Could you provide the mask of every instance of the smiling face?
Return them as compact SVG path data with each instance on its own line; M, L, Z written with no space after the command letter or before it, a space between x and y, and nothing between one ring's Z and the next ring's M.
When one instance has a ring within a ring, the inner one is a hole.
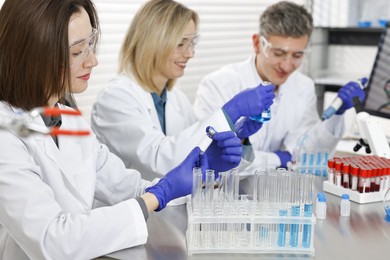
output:
M196 28L195 23L191 20L185 28L181 41L179 42L177 46L172 52L168 58L164 67L153 77L154 81L161 91L162 91L166 84L169 79L173 80L178 78L184 75L184 71L186 67L187 63L194 55L194 48L198 37Z
M81 93L87 88L92 69L94 67L98 64L94 51L95 38L94 33L96 33L92 27L87 12L81 8L81 12L73 14L70 20L68 29L69 37L69 47L70 45L69 53L70 57L71 89L70 91L74 93Z
M298 38L270 35L267 39L263 39L257 34L253 36L253 43L256 54L256 68L262 80L271 82L275 85L278 86L284 83L287 79L300 65L304 56L305 50L309 40L309 36L307 35Z

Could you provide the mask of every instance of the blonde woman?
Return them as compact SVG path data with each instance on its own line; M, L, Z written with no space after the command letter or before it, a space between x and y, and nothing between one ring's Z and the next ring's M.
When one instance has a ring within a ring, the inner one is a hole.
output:
M107 87L99 95L92 111L92 126L100 141L104 143L125 162L126 166L138 169L144 173L143 177L149 179L162 175L183 159L188 152L199 143L208 125L212 126L218 131L235 130L240 138L245 131L256 131L262 126L258 122L252 122L235 127L235 124L241 116L247 116L256 115L272 104L273 94L273 88L254 88L239 94L214 113L200 121L196 120L191 104L185 95L179 90L174 88L175 80L183 75L187 64L194 55L199 36L198 32L199 20L197 13L181 4L171 0L152 0L146 2L136 14L128 31L121 49L119 75L108 83ZM212 165L218 171L225 171L225 166Z

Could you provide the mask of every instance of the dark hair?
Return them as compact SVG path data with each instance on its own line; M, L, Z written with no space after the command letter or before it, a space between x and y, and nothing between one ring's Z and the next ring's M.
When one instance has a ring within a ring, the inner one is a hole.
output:
M259 33L267 38L271 35L287 36L294 37L301 37L307 35L310 37L313 29L313 20L311 15L304 6L296 4L292 2L285 1L281 1L268 7L262 14L260 17L260 24Z
M91 0L6 0L0 11L0 100L8 102L12 106L28 110L35 107L46 106L50 98L57 95L59 99L63 99L70 86L68 27L71 16L84 8L89 16L92 27L99 30L99 24L95 7Z

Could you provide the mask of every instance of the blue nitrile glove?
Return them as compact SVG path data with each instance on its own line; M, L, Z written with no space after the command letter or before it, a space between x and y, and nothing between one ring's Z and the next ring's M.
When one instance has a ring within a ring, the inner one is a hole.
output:
M237 121L235 125L237 137L242 140L252 135L258 131L262 126L262 123L258 122L259 121L252 120L248 117L244 117Z
M338 92L338 97L343 101L342 105L336 112L336 114L340 115L342 114L348 109L354 106L353 99L356 95L362 103L365 98L365 93L363 89L361 87L358 82L354 81L351 81L342 87Z
M287 165L289 161L290 162L292 158L292 155L287 151L281 151L279 150L274 152L279 158L281 162L281 163L280 167L285 168L287 169Z
M249 88L238 93L229 101L223 106L223 108L227 114L228 114L234 124L242 116L253 116L261 114L263 110L268 108L272 105L274 97L274 84L269 84L271 85L263 86L261 85L257 87L253 88Z
M183 162L169 172L162 178L153 186L147 188L146 191L154 194L157 198L159 202L159 206L155 211L159 211L166 207L166 204L172 200L190 194L192 190L193 177L192 172L194 167L201 167L203 175L205 173L205 169L209 168L206 154L205 156L200 154L201 151L199 147L195 147L184 160Z
M216 175L220 172L224 172L233 168L239 165L242 155L242 151L241 140L237 137L235 133L231 131L225 132L218 132L213 135L213 140L211 144L205 152L207 156L208 161L210 168L214 170Z

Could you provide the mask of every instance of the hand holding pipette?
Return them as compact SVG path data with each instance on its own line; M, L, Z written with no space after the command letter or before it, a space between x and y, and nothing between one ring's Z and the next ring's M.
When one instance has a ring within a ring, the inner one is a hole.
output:
M348 109L354 106L353 98L357 96L362 103L365 97L364 88L365 90L368 80L368 79L364 77L356 81L352 81L343 86L338 92L338 96L334 99L329 107L323 111L322 115L322 119L324 120L328 119L335 114L339 115L344 113Z

